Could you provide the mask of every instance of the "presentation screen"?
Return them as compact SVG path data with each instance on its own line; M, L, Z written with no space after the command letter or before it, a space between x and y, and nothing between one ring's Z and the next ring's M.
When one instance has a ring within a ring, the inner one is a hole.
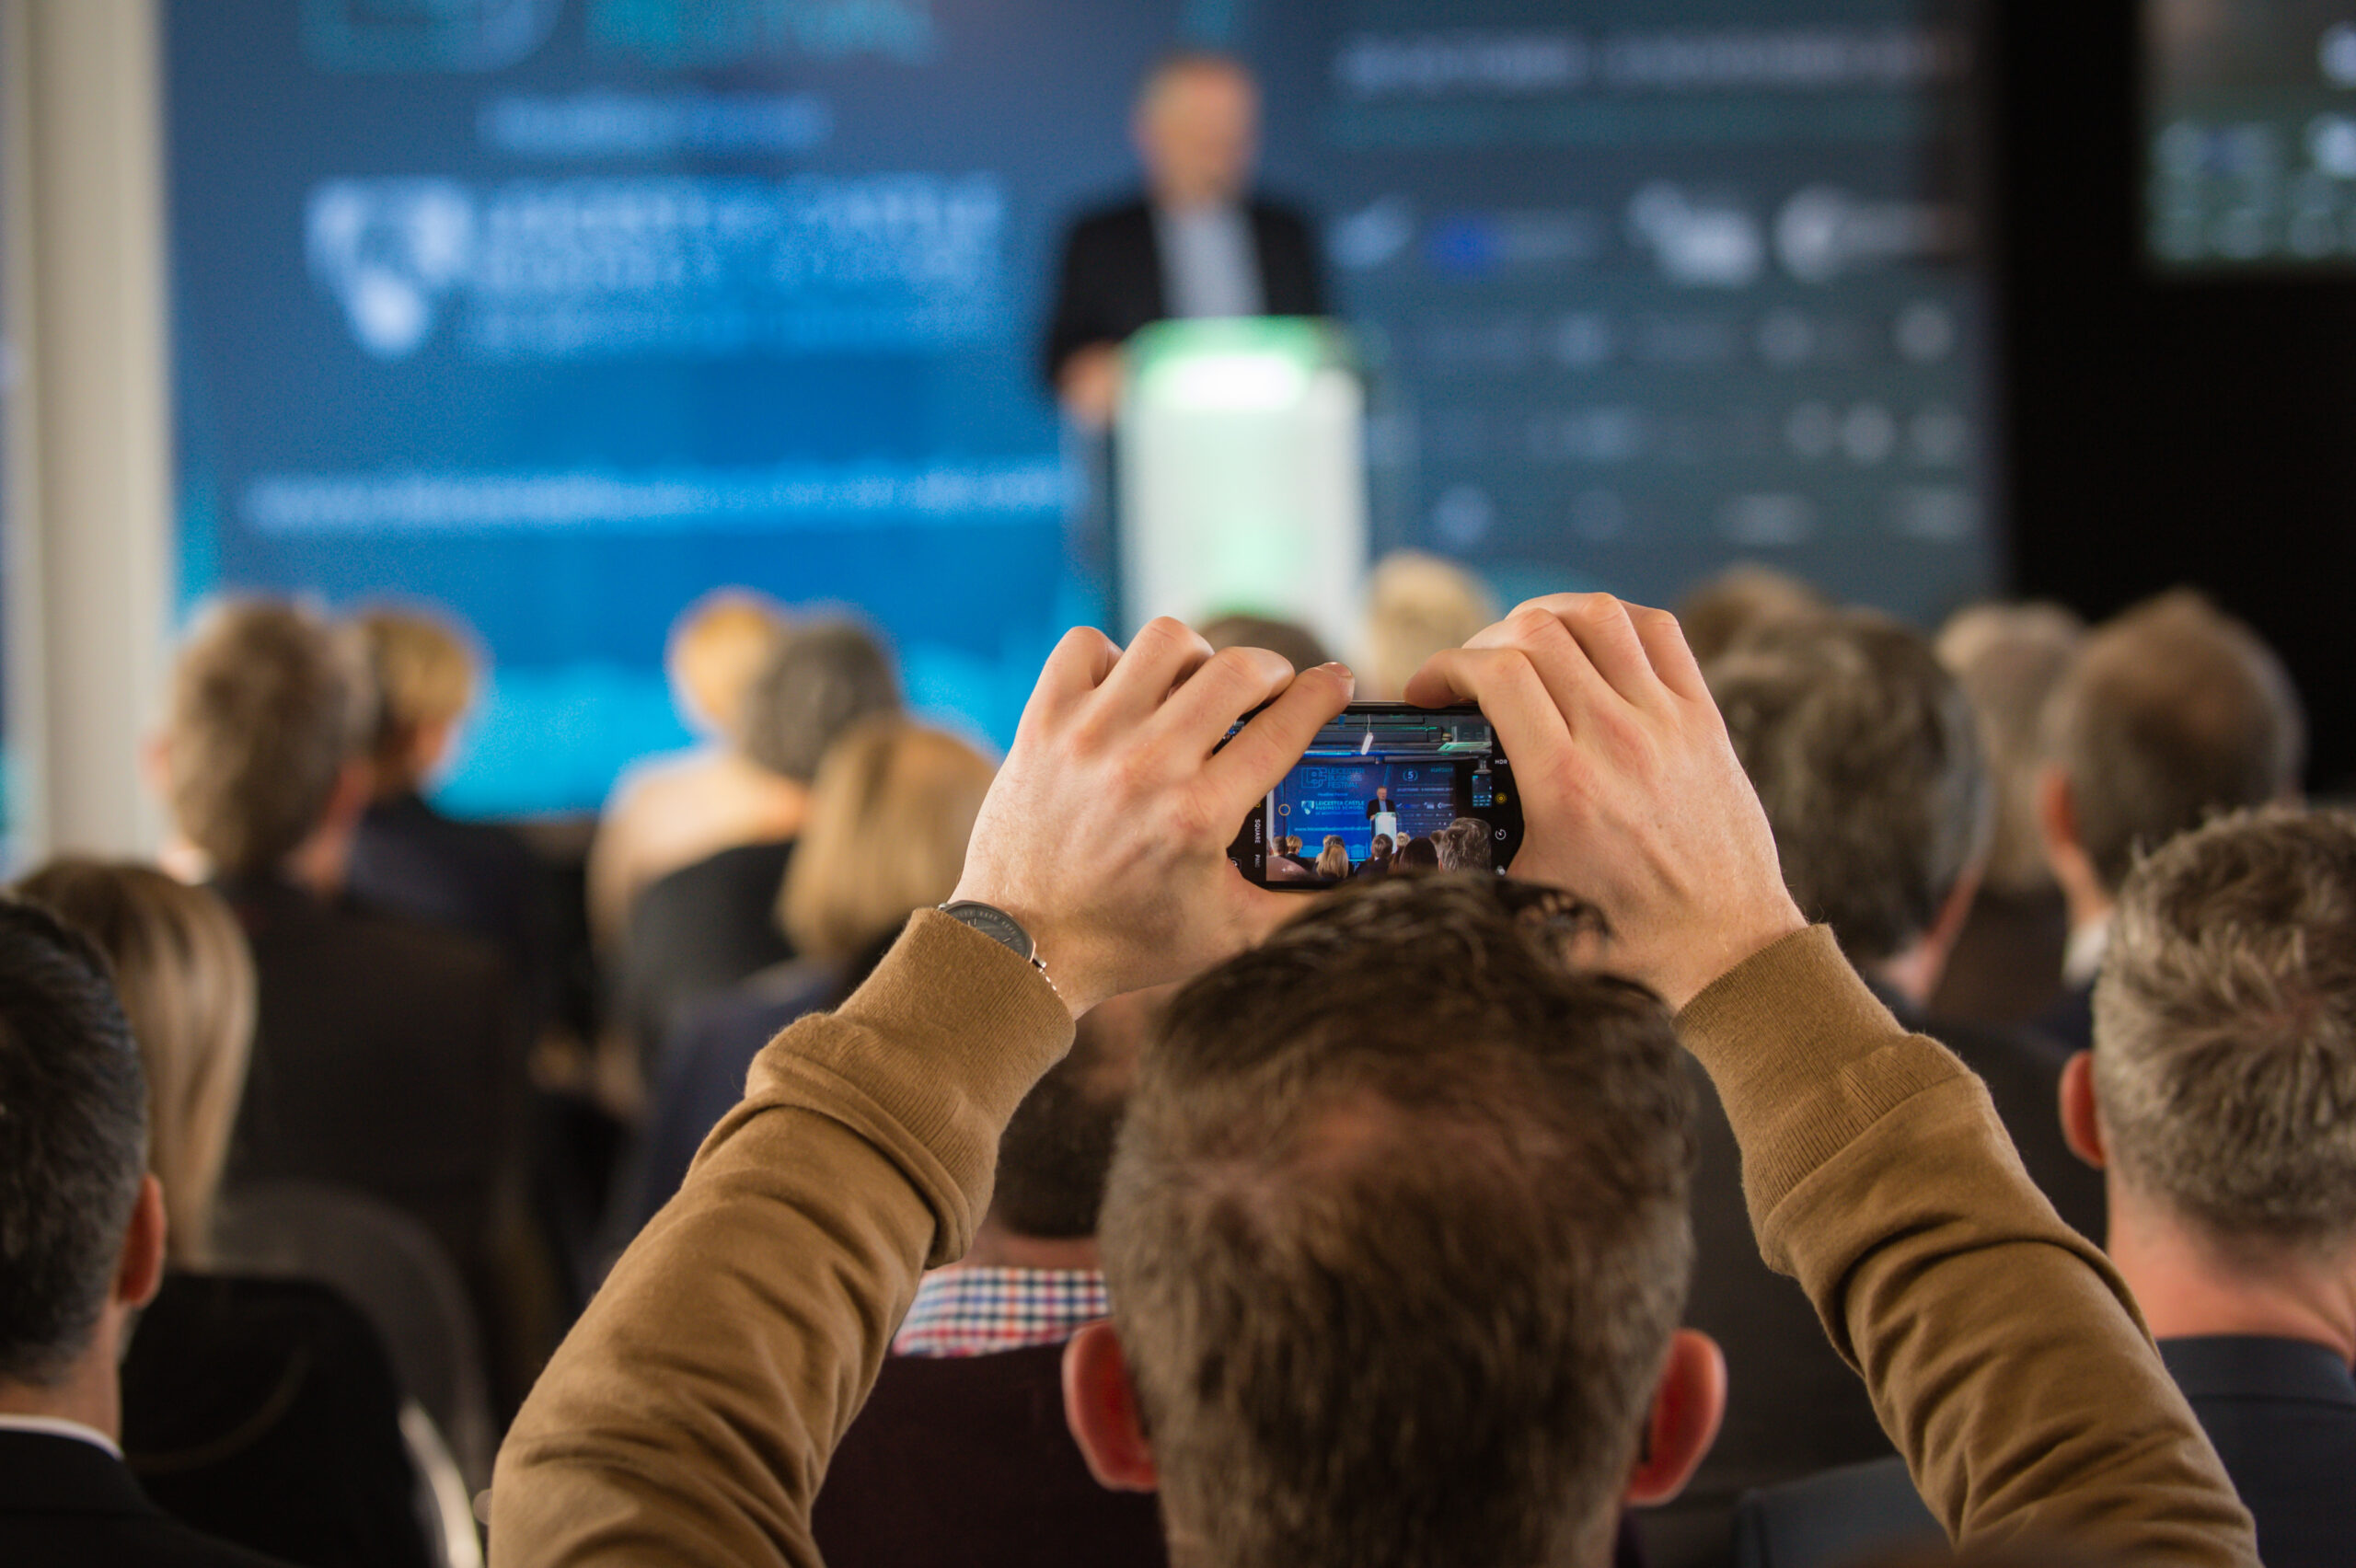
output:
M2142 12L2146 118L2146 231L2150 255L2164 269L2187 272L2268 269L2345 269L2356 263L2356 0L2145 0Z
M1313 218L1329 289L1364 373L1371 545L1436 549L1488 573L1504 595L1588 585L1661 602L1730 559L1761 559L1922 620L1991 586L1986 342L1969 149L1976 41L1958 7L1913 0L1657 0L1567 7L1495 0L167 0L182 563L186 597L240 588L437 604L475 628L496 671L443 801L476 815L592 807L628 759L683 741L659 665L666 626L704 590L743 583L797 606L849 606L892 638L917 704L1003 742L1052 640L1071 622L1114 616L1091 494L1106 459L1060 421L1039 368L1057 255L1073 215L1138 190L1128 115L1140 75L1175 43L1216 46L1248 61L1265 88L1261 189Z

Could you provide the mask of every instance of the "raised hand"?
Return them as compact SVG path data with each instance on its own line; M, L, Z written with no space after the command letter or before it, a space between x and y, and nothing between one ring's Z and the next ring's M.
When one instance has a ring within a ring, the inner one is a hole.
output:
M1070 631L1047 663L976 824L956 896L1002 907L1031 932L1050 976L1075 1016L1112 995L1189 976L1246 947L1299 907L1298 901L1248 884L1225 854L1251 806L1272 789L1351 697L1354 678L1338 664L1297 674L1279 655L1242 647L1214 654L1201 636L1166 617L1148 625L1125 651L1092 628ZM1238 718L1268 704L1231 743L1213 753Z

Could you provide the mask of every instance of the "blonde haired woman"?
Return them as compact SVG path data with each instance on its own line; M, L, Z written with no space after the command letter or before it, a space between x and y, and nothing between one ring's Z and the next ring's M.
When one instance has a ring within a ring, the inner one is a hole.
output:
M1344 839L1337 836L1327 836L1314 869L1317 878L1328 881L1342 881L1351 875L1351 864Z
M711 1128L740 1099L752 1060L775 1033L805 1013L833 1007L865 979L912 913L949 899L962 871L967 842L995 769L973 746L942 732L892 715L867 720L845 733L828 751L813 782L809 813L779 898L779 918L799 955L795 962L759 974L697 1011L664 1053L668 1067L657 1091L632 1202L624 1217L641 1225L675 1193L695 1152Z
M109 958L148 1081L150 1167L165 1187L168 1268L163 1287L143 1316L121 1369L122 1449L152 1501L191 1527L257 1551L324 1568L435 1562L416 1511L417 1481L401 1432L401 1394L382 1339L356 1309L321 1284L207 1274L214 1204L246 1077L257 1003L253 965L237 919L216 895L141 865L62 859L35 872L16 889L91 939Z

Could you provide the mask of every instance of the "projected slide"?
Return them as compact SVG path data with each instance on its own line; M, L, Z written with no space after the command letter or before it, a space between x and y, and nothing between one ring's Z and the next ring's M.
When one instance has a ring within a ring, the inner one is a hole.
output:
M627 759L681 742L658 663L670 617L708 587L742 582L796 605L853 605L893 638L918 704L1006 740L1040 661L1066 624L1106 611L1078 524L1088 466L1037 380L1039 340L1061 228L1077 211L1134 191L1128 101L1143 70L1180 40L1232 49L1265 82L1264 186L1317 214L1339 304L1367 363L1374 543L1439 549L1491 572L1505 594L1589 584L1659 600L1732 557L1764 558L1919 618L1988 584L1982 312L1959 115L1977 57L1948 7L1918 0L1651 0L1548 11L1492 0L167 0L183 560L189 594L237 586L309 592L337 605L387 594L445 605L480 629L498 673L445 803L484 814L594 806Z
M2147 106L2146 228L2150 254L2165 267L2186 271L2349 267L2356 262L2356 0L2144 0L2145 101Z

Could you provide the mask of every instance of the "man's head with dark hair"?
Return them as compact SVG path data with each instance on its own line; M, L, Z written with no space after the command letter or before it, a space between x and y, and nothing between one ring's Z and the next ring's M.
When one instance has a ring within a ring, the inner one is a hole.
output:
M202 619L179 656L163 751L170 810L182 834L225 875L257 876L278 870L326 824L349 765L364 754L374 733L375 704L364 656L355 641L299 605L263 599L221 604Z
M1162 1497L1174 1562L1249 1568L1596 1562L1606 1555L1683 1303L1692 1258L1685 1195L1693 1156L1690 1094L1666 1011L1647 992L1567 967L1564 922L1544 918L1542 894L1497 882L1427 878L1373 882L1334 898L1177 993L1147 1055L1115 1159L1101 1231L1115 1324ZM1079 1383L1104 1336L1087 1330L1074 1346Z
M2116 894L2140 850L2152 850L2218 813L2287 801L2298 795L2304 761L2306 723L2297 694L2279 660L2251 628L2189 590L2177 590L2130 609L2095 630L2049 702L2043 725L2051 774L2045 813L2056 872L2081 915Z
M1488 824L1473 818L1458 818L1433 838L1439 866L1446 870L1465 870L1487 873L1493 869L1493 846Z
M37 906L0 900L0 1385L48 1389L69 1378L87 1358L115 1287L146 1169L146 1092L141 1060L103 959L90 942Z
M1167 994L1160 990L1115 997L1080 1019L1072 1049L1034 1089L1015 1113L1000 1141L988 1222L1010 1235L1041 1240L1078 1240L1095 1237L1109 1169L1145 1039Z
M814 778L820 763L836 739L863 718L896 711L902 699L890 656L864 628L845 620L796 625L784 632L776 650L753 680L745 697L741 720L743 755L772 774L806 786Z
M1434 841L1428 837L1419 836L1409 839L1398 848L1393 858L1400 869L1439 869L1440 861Z
M1872 965L1901 955L1932 931L1984 845L1992 801L1975 718L1963 693L1921 635L1872 611L1846 611L1761 626L1707 669L1708 681L1746 771L1766 808L1789 889L1808 917L1830 924L1852 962Z

